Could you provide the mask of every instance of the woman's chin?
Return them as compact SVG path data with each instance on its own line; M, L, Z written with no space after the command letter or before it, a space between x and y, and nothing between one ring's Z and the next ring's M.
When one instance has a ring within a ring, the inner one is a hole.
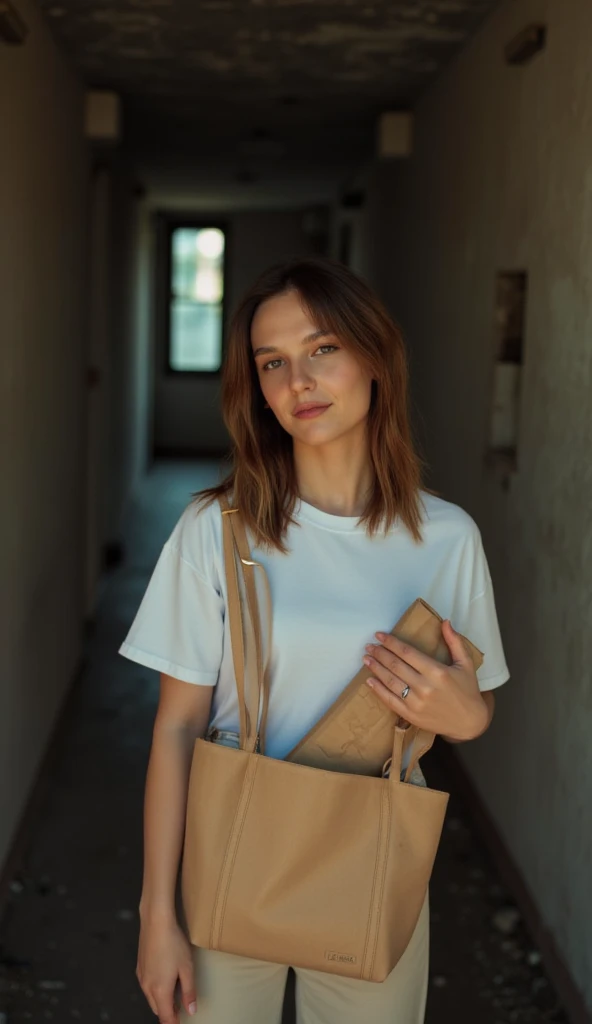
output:
M322 445L333 444L347 437L351 432L347 430L336 429L335 427L331 428L310 422L305 429L295 429L290 432L294 441L307 446L318 447Z

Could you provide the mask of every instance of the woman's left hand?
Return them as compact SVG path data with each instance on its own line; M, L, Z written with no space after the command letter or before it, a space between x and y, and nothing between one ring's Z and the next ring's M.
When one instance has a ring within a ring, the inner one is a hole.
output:
M458 741L474 739L487 728L489 714L487 706L481 695L474 665L461 637L453 628L449 620L443 620L442 632L452 658L452 665L445 665L389 634L379 632L375 634L379 643L366 646L367 656L363 659L371 673L368 683L380 699L390 708L413 725ZM409 685L409 691L404 700L399 694Z

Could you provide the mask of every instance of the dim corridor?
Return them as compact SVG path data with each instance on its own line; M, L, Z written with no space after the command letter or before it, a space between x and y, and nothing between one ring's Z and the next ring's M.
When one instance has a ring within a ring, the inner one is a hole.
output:
M0 1024L80 1021L84 1024L140 1024L154 1019L135 980L141 866L143 786L158 690L157 674L120 658L116 652L138 605L161 546L191 494L217 477L216 462L158 462L144 481L128 518L126 557L105 582L96 623L88 638L84 669L72 693L31 841L12 880L9 901L0 925ZM460 799L453 791L431 888L431 964L427 1024L502 1024L567 1020L510 896L497 878ZM447 789L446 760L437 746L423 762L429 785ZM294 1021L288 991L285 1022Z

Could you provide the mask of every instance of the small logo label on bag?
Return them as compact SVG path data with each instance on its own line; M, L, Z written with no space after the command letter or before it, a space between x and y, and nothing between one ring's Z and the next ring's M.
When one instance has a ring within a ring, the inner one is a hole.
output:
M355 964L357 961L357 957L353 955L349 954L332 951L326 951L325 955L326 959L330 961Z

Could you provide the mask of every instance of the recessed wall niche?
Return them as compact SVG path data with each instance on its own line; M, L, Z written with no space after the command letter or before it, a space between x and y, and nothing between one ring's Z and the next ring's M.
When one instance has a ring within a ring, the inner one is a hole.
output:
M507 468L517 469L518 457L518 431L524 347L528 277L526 271L506 271L497 273L495 295L495 357L493 377L493 391L490 415L488 445L488 461L503 462Z

